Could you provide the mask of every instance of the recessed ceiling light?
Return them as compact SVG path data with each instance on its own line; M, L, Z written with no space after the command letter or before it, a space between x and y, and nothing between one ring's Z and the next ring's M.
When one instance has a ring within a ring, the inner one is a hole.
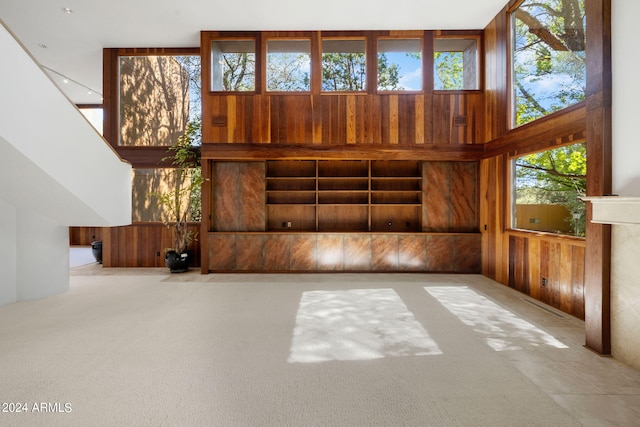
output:
M64 13L69 14L73 13L73 10L67 7L63 7L62 10Z

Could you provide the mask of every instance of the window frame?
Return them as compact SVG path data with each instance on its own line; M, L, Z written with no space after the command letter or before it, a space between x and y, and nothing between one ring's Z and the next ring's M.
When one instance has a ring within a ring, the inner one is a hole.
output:
M121 127L122 122L121 111L121 59L124 57L182 57L191 56L200 58L200 81L202 85L202 58L199 49L179 48L173 48L171 49L143 49L131 51L130 49L118 49L113 59L115 64L112 77L114 83L111 88L110 98L116 101L112 103L109 112L105 109L103 113L103 125L104 131L110 135L115 136L111 143L117 150L138 149L144 149L151 153L154 150L163 149L165 150L172 145L130 145L121 143L122 130ZM108 113L114 114L112 120ZM202 95L202 88L200 88L200 98Z
M259 35L246 34L242 36L230 36L212 37L209 41L209 45L208 60L209 58L207 82L208 82L207 92L211 94L244 95L254 95L261 92L262 84L262 65L263 61L261 55L262 48ZM214 60L213 47L214 43L223 41L233 42L252 41L254 49L254 85L253 90L214 90L213 87L214 80L213 75L213 64ZM202 82L205 83L204 77Z
M547 146L534 150L521 152L509 153L505 158L505 189L506 193L505 202L505 223L504 231L508 233L518 233L531 234L565 239L573 239L585 241L585 236L577 236L569 234L557 233L516 227L516 160L527 155L539 153L581 143L587 144L586 138L578 140L575 140L557 145Z
M430 58L430 62L432 77L432 89L434 93L443 94L468 93L478 93L484 91L484 60L482 45L483 39L482 34L456 32L453 34L443 33L434 35L433 40L432 57ZM475 61L476 65L476 89L436 89L435 85L436 79L435 61L436 45L436 41L440 39L462 39L475 40L476 44L476 57Z
M510 6L507 11L507 53L506 57L507 61L507 115L506 120L507 129L513 130L557 113L576 106L586 101L588 90L588 85L585 65L585 93L584 100L575 102L572 104L566 105L558 110L552 111L547 114L525 123L518 125L516 118L517 105L516 101L515 78L514 60L515 46L515 11L528 0L518 0ZM591 34L585 24L585 39ZM588 49L585 46L585 58ZM585 20L587 14L585 9Z
M314 79L318 68L314 63L314 39L310 36L302 35L298 37L286 37L268 36L264 37L263 45L264 58L260 58L261 68L264 68L264 81L262 85L265 94L270 95L293 95L300 94L307 95L314 92ZM277 91L268 90L269 83L268 68L268 56L269 54L268 45L270 41L309 41L309 90Z
M375 54L375 60L372 68L375 69L375 75L373 80L375 83L373 90L374 93L387 94L421 94L425 93L425 44L424 35L402 35L394 36L386 35L384 36L378 36L374 38ZM406 89L395 89L397 90L380 89L378 85L379 80L378 57L380 53L380 41L388 41L390 40L396 40L400 41L405 40L415 40L419 42L420 46L420 59L421 73L420 80L421 88L408 90Z
M372 77L371 74L370 49L370 36L364 33L362 35L346 36L321 35L319 42L319 61L317 67L319 70L319 79L320 85L319 90L321 94L337 95L346 94L344 95L355 94L368 94L372 93L371 82ZM324 41L362 41L364 44L365 66L364 65L365 73L364 84L365 86L363 90L358 90L354 91L350 90L337 90L333 91L324 89L323 71Z

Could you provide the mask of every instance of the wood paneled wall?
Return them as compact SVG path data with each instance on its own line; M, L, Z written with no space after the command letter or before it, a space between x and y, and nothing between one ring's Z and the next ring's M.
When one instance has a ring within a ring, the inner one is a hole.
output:
M102 227L70 227L69 229L70 245L85 246L89 246L92 242L101 240L102 232Z
M376 233L271 233L209 233L208 238L208 272L240 271L272 271L293 272L332 271L389 271L404 272L408 271L462 273L480 273L480 238L479 234L429 233L394 234Z
M139 223L128 226L103 228L103 267L165 267L164 257L165 249L173 246L172 233L161 223ZM189 248L192 254L192 267L200 267L200 242L193 242ZM200 223L189 224L189 229L195 232L200 232Z
M508 175L509 156L505 154L480 162L480 221L482 236L482 274L579 318L584 319L585 245L584 239L553 235L545 233L522 232L511 230L507 204L510 199L508 192ZM546 285L542 286L542 278L546 278Z
M379 95L375 94L267 95L204 94L203 101L206 116L203 122L203 141L217 143L263 143L286 144L378 144L401 145L444 144L469 144L485 142L484 94L475 92L454 92L452 93Z
M585 243L583 239L558 238L528 233L510 233L508 237L508 266L509 286L543 302L583 320L584 318Z
M486 72L485 88L486 104L486 140L491 141L484 145L484 159L479 163L480 228L482 235L482 274L540 300L577 317L584 318L585 240L547 234L512 231L510 220L510 159L515 156L551 148L567 143L583 141L586 137L587 110L586 103L579 104L515 129L509 130L509 80L508 11L518 0L511 0L486 28L484 40ZM543 276L547 284L543 287L541 283Z
M423 231L441 232L478 232L478 162L423 162L423 193L422 197L423 203L422 227Z
M201 32L203 91L203 143L238 143L313 144L325 145L342 144L422 145L427 144L476 144L485 142L485 96L483 90L461 91L433 91L433 36L450 36L482 38L483 32L479 30L463 31L403 31L297 32L228 32L206 31ZM375 78L377 62L375 58L377 37L421 38L423 43L423 91L409 93L378 93ZM297 93L269 93L264 90L264 44L268 37L289 38L309 38L311 45L311 91ZM321 38L325 36L366 38L368 55L366 91L355 93L321 92ZM256 92L211 92L211 42L217 38L251 38L256 40Z
M211 226L206 228L212 231L265 231L265 162L211 162L210 194L209 198L212 202L212 206L207 210L211 215Z

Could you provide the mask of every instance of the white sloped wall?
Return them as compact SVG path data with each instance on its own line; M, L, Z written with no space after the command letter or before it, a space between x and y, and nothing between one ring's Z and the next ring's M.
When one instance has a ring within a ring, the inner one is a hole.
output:
M68 288L69 279L68 262L68 226L114 226L130 224L131 218L131 165L121 160L78 110L60 91L0 20L0 50L2 57L0 70L0 180L0 304L46 296L62 292Z

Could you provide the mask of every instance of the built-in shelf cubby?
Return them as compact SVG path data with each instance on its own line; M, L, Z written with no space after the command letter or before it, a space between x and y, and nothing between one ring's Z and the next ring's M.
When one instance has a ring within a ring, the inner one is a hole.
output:
M378 231L411 232L421 231L422 203L422 169L420 161L350 160L275 160L267 161L266 178L267 231Z

